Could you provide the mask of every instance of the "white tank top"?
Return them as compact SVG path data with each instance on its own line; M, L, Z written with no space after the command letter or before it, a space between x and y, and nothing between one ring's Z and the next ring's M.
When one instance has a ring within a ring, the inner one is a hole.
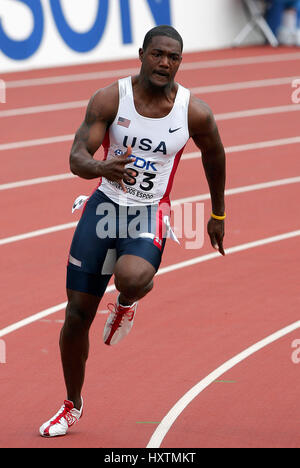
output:
M102 178L98 189L105 193L110 199L121 205L146 205L162 203L169 203L169 196L172 186L174 177L179 161L189 137L188 122L188 109L190 97L190 91L178 84L178 89L173 108L167 116L160 118L150 118L140 115L135 109L131 76L119 80L119 105L117 114L107 133L103 143L105 154L105 159L109 159L124 153L128 146L132 146L132 154L136 157L135 161L125 166L132 169L134 173L134 182L126 185L127 191L126 195L118 183Z

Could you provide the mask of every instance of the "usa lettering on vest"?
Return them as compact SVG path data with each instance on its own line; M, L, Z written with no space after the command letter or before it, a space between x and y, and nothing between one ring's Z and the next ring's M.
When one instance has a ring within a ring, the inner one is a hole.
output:
M127 148L129 144L132 148L136 147L137 143L138 142L138 148L143 151L151 151L154 153L160 152L165 155L167 155L167 149L166 144L163 140L156 146L151 140L147 138L143 138L138 141L138 138L139 137L133 137L131 143L129 143L129 136L125 136L123 142L123 146Z

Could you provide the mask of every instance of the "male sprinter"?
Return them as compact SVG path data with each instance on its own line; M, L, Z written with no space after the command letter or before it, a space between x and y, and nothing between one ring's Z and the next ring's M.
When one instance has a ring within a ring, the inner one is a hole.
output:
M202 152L202 161L210 190L212 206L212 216L208 223L208 232L213 246L224 256L223 244L225 212L224 199L225 177L225 153L214 118L209 107L174 80L182 59L183 42L181 37L175 29L169 26L158 26L149 31L139 52L141 64L140 73L136 76L124 78L95 93L88 104L85 120L77 131L70 156L70 168L73 173L85 179L101 178L97 189L88 200L72 241L67 270L67 291L68 301L65 320L60 337L61 356L67 393L67 399L54 417L41 426L40 435L48 437L63 435L81 417L83 401L81 396L89 347L89 329L113 272L119 296L104 327L103 341L108 345L113 345L120 341L131 329L138 302L153 288L153 278L159 267L165 243L165 230L164 221L170 206L169 196L175 172L187 141L191 137ZM131 235L128 227L139 211L139 221L142 226L139 235ZM92 158L101 144L106 154L103 161Z

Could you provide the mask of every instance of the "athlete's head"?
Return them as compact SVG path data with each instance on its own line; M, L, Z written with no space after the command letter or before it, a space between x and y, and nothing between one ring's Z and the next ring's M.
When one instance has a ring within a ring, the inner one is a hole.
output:
M151 42L154 37L161 36L165 36L175 40L179 42L181 50L182 53L183 49L183 40L181 36L176 29L171 26L167 25L160 25L149 30L145 36L143 44L143 50L145 51Z
M166 87L173 83L176 74L182 59L183 42L181 36L172 26L163 25L151 29L146 35L144 39L143 46L139 51L140 59L142 63L141 74L144 82L148 82L152 85L158 87Z

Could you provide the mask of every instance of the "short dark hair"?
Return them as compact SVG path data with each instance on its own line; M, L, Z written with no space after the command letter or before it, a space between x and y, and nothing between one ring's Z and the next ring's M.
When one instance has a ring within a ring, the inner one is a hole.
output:
M181 47L181 52L183 49L183 40L181 36L176 29L171 26L167 25L161 25L151 29L145 36L143 44L143 50L145 51L147 48L149 44L155 36L166 36L171 38L179 42Z

